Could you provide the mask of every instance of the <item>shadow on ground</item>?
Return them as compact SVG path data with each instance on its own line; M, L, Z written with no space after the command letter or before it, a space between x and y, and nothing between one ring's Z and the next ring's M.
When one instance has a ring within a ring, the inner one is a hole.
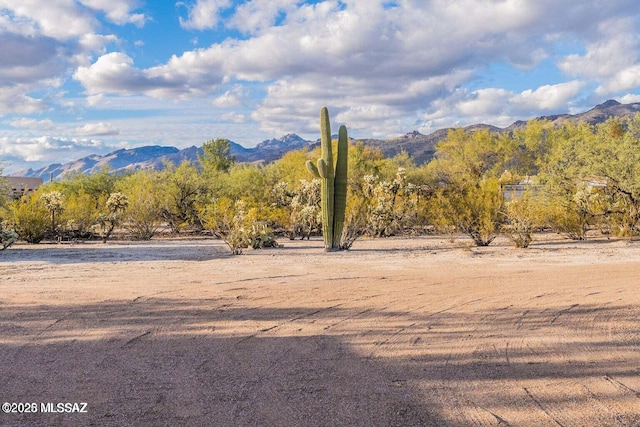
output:
M218 240L188 241L183 242L170 240L161 241L105 243L96 242L77 244L64 243L60 244L16 245L0 253L0 263L25 262L44 262L56 264L74 264L88 262L107 262L164 261L203 261L230 256L227 248L223 242Z
M618 379L638 375L639 334L633 330L640 308L631 306L600 307L576 305L558 309L494 310L469 313L439 312L435 313L345 309L338 307L260 308L244 306L233 299L179 300L150 298L85 305L39 306L0 306L0 379L0 397L9 402L88 402L88 414L2 414L1 425L173 426L178 425L333 426L437 426L492 425L639 425L640 393ZM473 338L479 343L469 347L463 343ZM596 382L609 388L591 389ZM563 408L577 410L572 417ZM558 338L540 341L546 335Z

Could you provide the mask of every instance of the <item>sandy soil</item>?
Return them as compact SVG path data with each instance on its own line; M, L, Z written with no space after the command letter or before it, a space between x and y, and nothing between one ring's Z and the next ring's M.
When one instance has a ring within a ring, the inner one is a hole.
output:
M503 240L484 248L472 248L462 239L453 242L441 237L357 241L350 252L323 253L320 240L287 242L283 248L254 251L231 258L221 242L212 240L170 240L141 243L18 245L0 253L0 400L8 402L87 402L87 413L0 414L0 425L184 426L639 426L640 417L640 243L600 240L573 242L556 237L536 242L529 250L516 250Z

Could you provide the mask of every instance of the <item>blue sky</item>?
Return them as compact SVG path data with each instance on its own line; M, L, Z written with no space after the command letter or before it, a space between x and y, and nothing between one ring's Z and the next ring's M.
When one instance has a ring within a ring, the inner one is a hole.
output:
M334 124L346 124L353 137L391 138L415 130L427 134L440 128L477 123L507 126L514 121L548 114L581 112L612 98L624 103L640 102L640 10L636 0L359 0L145 0L0 0L0 163L6 173L142 145L198 146L209 139L223 137L249 147L267 139L294 132L308 139L317 139L319 107L328 106Z

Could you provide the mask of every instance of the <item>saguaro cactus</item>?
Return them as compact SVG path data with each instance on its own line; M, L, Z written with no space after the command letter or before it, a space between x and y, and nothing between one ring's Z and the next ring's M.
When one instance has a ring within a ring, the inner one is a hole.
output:
M317 165L311 161L307 161L306 166L314 177L322 179L321 196L321 203L323 222L323 236L326 251L339 250L345 215L347 187L348 141L347 128L343 125L339 128L338 149L336 163L334 168L329 114L327 108L323 107L320 112L321 146L322 157L318 159Z

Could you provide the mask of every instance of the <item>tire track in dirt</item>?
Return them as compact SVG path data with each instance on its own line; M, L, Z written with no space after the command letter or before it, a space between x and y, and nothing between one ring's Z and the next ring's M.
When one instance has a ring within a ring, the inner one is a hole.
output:
M583 422L576 419L575 414L579 412L582 419L588 419L591 425L606 426L617 426L622 427L636 425L640 419L640 415L637 411L638 405L627 406L629 399L623 399L626 403L620 403L620 399L613 399L607 398L617 391L603 379L592 381L573 381L551 382L539 387L523 388L528 397L551 419L560 427L581 426ZM631 397L637 400L637 396L631 395Z
M298 315L290 319L280 321L275 324L261 328L257 333L246 336L237 341L236 345L242 344L249 340L270 332L275 332L285 328L290 331L295 332L300 332L302 328L301 324L312 323L315 321L305 322L300 322L303 320L313 319L313 317L319 314L324 314L336 309L344 305L341 303L324 308L311 311Z

